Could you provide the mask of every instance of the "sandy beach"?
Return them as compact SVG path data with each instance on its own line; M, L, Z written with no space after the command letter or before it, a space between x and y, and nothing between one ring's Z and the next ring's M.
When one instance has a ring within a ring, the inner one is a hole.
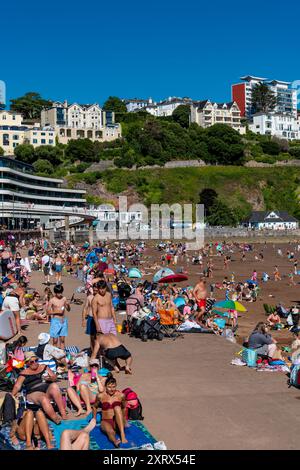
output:
M300 444L299 429L300 415L297 411L300 394L295 388L288 388L286 376L282 373L259 373L248 368L229 365L230 361L241 348L216 335L186 334L183 339L142 342L138 339L120 335L120 339L133 354L134 360L132 377L121 373L117 375L118 387L122 389L128 386L136 390L142 401L145 419L144 423L158 440L163 440L170 449L298 449ZM258 280L264 270L272 276L274 266L278 265L283 280L276 283L272 280L265 284L261 283L261 294L256 303L246 303L247 313L242 313L239 319L238 341L250 333L257 322L266 318L263 309L263 303L277 304L281 300L287 307L299 300L299 285L288 287L288 278L283 276L289 272L291 263L284 253L294 245L281 245L284 257L280 258L277 254L278 245L257 246L258 253L264 247L264 262L254 261L255 251L246 255L246 261L241 262L239 253L232 254L232 261L227 272L228 278L234 271L236 281L248 279L254 269L258 270ZM81 306L72 304L69 320L69 334L66 345L76 344L80 349L88 346L88 338L81 325ZM29 340L29 345L35 345L40 332L49 330L49 325L31 324L24 332ZM213 283L224 279L223 258L213 255L214 271ZM76 278L68 275L63 277L65 292L69 299L80 284ZM199 266L184 266L189 272L188 285L194 285L199 276ZM145 265L158 261L158 252L151 247L145 250ZM42 277L40 272L32 272L31 286L43 292ZM280 344L290 344L292 334L285 330L274 334ZM224 291L216 290L216 299L224 299ZM117 315L121 324L125 316ZM76 294L77 298L85 299L83 294Z

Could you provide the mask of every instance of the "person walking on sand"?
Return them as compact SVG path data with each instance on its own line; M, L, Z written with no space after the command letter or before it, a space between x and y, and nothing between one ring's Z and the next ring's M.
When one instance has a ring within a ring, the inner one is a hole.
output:
M288 273L289 281L289 285L291 286L295 286L296 284L294 280L294 272L292 268L289 274Z
M107 290L107 283L104 281L100 281L95 285L98 289L98 293L94 297L92 301L92 311L95 323L97 334L101 333L105 334L110 333L117 335L116 326L117 321L115 311L112 302L112 297L111 293Z
M275 266L274 273L274 278L275 282L280 281L281 281L281 278L280 273L278 267L279 266Z
M97 332L95 323L92 310L92 302L94 298L94 296L98 293L98 289L95 284L89 290L82 312L82 327L86 327L85 333L90 336L90 345L91 351L94 349Z
M200 279L198 283L196 285L193 291L193 294L197 304L199 310L197 314L196 315L196 320L198 323L203 320L202 319L202 318L205 313L206 306L207 292L206 285L206 281L202 279Z

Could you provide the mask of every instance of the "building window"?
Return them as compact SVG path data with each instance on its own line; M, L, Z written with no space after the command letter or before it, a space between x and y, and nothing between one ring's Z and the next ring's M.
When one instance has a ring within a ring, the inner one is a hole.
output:
M17 135L13 135L13 140L18 140L19 138L19 136Z
M43 144L41 145L46 144L46 140L45 139L41 139L41 144Z
M38 140L37 139L33 139L33 144L37 144L38 142Z
M8 146L9 144L9 135L7 134L3 134L3 144L4 146Z
M53 144L53 139L49 139L49 144Z

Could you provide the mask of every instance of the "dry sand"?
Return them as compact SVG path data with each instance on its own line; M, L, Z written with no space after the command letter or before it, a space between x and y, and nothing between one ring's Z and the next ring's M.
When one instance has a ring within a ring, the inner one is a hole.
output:
M214 335L188 334L184 339L142 342L126 335L119 337L132 353L134 358L133 368L134 376L128 376L121 372L117 377L120 390L128 386L136 390L142 401L146 425L157 439L165 441L169 449L298 449L300 445L299 427L300 423L300 392L294 388L288 389L286 376L282 373L269 373L257 372L245 367L231 366L230 362L240 347ZM248 311L239 318L239 337L249 334L257 321L265 319L262 306L264 302L271 303L284 302L287 306L300 299L299 286L289 287L287 277L280 282L271 281L265 285L261 282L262 292L258 302L246 304ZM268 244L264 250L265 262L254 262L254 253L246 254L246 263L239 262L240 254L234 254L227 275L234 271L236 280L247 280L255 267L258 272L258 279L265 270L272 276L274 265L278 265L282 275L288 273L291 264L286 257L280 258L275 254L279 245ZM69 333L67 344L76 344L79 348L87 347L89 343L81 324L81 306L73 305L69 316ZM42 331L49 331L49 325L31 325L24 333L28 336L30 345L36 344L37 335ZM213 256L215 266L213 282L220 281L224 278L223 259ZM63 280L66 294L69 299L79 283L76 278L64 276ZM41 281L41 273L33 272L31 285L42 292ZM190 275L189 284L193 284L199 276L199 266L188 267ZM284 345L291 341L291 333L280 332L275 335ZM157 252L149 248L145 254L147 264L157 259ZM224 298L224 291L216 291L218 299ZM284 254L290 247L286 244L281 246ZM84 299L83 295L75 296ZM124 318L119 315L120 322Z

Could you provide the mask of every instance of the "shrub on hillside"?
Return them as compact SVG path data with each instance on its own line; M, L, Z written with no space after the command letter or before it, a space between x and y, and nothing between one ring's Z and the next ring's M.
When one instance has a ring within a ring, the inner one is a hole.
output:
M260 144L264 153L270 155L278 155L280 152L280 147L278 143L273 141L264 141Z

